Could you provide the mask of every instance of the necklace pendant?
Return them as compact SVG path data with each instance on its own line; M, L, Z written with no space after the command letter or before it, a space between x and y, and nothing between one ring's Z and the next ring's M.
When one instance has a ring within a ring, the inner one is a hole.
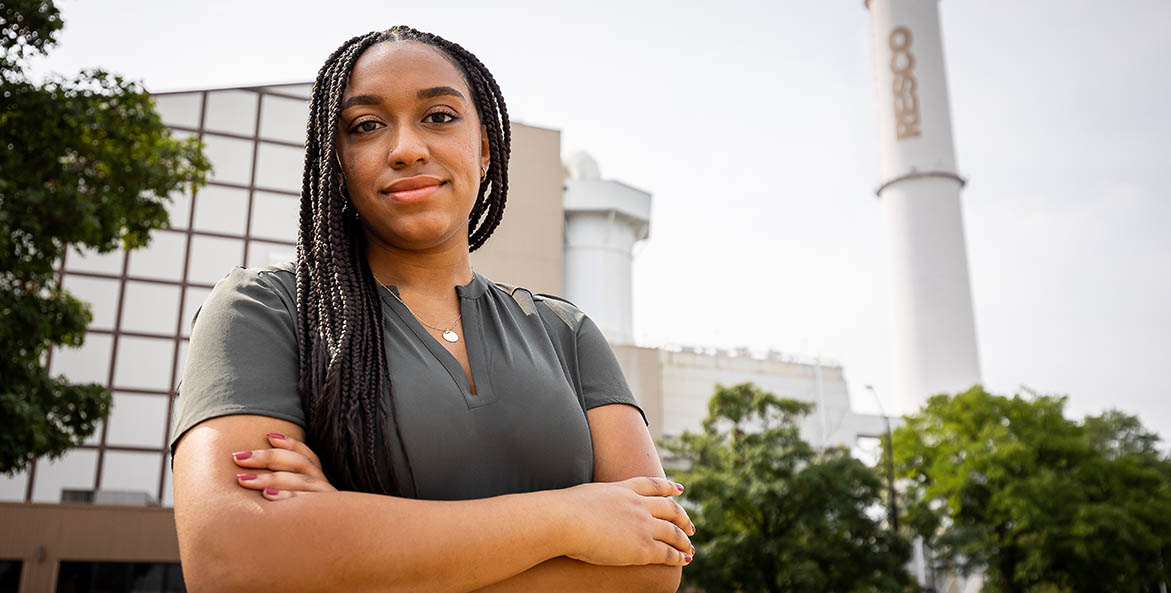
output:
M451 343L459 342L459 337L457 333L449 329L443 332L442 337L447 341Z

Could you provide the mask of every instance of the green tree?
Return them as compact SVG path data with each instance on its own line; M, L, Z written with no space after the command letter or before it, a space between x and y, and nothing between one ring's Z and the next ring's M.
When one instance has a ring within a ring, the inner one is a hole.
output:
M62 376L50 377L44 367L45 354L54 346L81 346L91 316L88 305L72 296L57 283L54 267L70 246L94 248L99 252L142 247L148 243L150 230L168 225L166 206L172 192L203 185L210 166L197 139L174 140L155 112L153 99L136 83L97 69L84 71L69 80L53 74L40 84L29 81L24 70L28 56L47 53L63 23L52 1L6 0L0 4L0 178L0 427L0 472L12 474L25 468L34 456L58 456L93 433L97 422L108 414L111 398L101 384L72 384Z
M963 571L986 570L985 591L1004 593L1047 591L1096 592L1154 592L1169 576L1171 550L1171 462L1156 449L1158 437L1144 429L1136 418L1114 411L1077 422L1064 417L1065 397L1041 396L1029 399L991 395L978 386L954 396L938 395L894 433L894 457L907 505L908 524L934 548L939 561Z
M683 584L714 592L835 592L901 591L913 586L904 567L911 548L905 539L884 529L871 515L882 516L882 483L877 473L839 447L818 451L799 436L799 421L813 410L813 404L780 398L749 383L719 388L711 399L701 435L685 431L681 436L664 439L661 445L687 466L672 475L688 486L680 501L689 511L698 530L692 540L697 550L694 560L683 572Z

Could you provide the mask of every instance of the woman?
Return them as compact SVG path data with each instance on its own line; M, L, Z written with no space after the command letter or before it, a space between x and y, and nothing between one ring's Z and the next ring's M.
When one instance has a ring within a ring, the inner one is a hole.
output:
M350 39L329 57L316 79L310 108L297 260L285 266L233 270L210 294L194 321L172 440L175 515L185 576L191 590L487 591L675 591L695 528L674 499L683 487L666 480L640 410L597 326L567 302L496 285L471 269L469 252L483 244L500 220L506 197L509 130L506 107L491 73L465 49L436 36L398 27Z

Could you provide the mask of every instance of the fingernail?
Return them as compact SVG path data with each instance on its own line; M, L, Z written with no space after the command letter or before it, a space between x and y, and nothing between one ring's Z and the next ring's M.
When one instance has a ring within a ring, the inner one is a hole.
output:
M272 432L266 434L270 437L277 439L285 439L285 437L283 434Z
M692 535L694 535L696 531L696 529L693 523L689 524L691 525Z
M684 486L683 485L679 483L675 483L675 485L678 491L681 492L684 490Z
M264 490L265 493L271 496L274 496L278 494L279 490L270 487L266 487Z
M234 453L234 457L239 460L247 459L252 456L252 451L243 451Z
M694 546L691 546L691 552L694 556L695 553L695 550Z
M258 478L256 474L246 473L237 474L238 479L243 480L250 480Z
M694 556L685 554L684 556L686 563L690 563L692 560L693 557Z

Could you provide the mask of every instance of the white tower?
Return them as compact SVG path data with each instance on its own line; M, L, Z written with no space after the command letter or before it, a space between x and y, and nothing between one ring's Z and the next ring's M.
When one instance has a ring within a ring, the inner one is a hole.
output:
M981 380L959 192L965 181L956 172L937 0L867 0L870 13L877 97L881 182L876 192L883 205L887 235L894 340L892 352L897 413L913 412L931 394L965 390Z
M632 343L632 268L632 250L635 243L649 236L650 194L616 181L602 180L596 161L586 153L580 152L571 156L566 163L569 175L565 182L564 196L565 228L565 296L595 321L611 343Z

